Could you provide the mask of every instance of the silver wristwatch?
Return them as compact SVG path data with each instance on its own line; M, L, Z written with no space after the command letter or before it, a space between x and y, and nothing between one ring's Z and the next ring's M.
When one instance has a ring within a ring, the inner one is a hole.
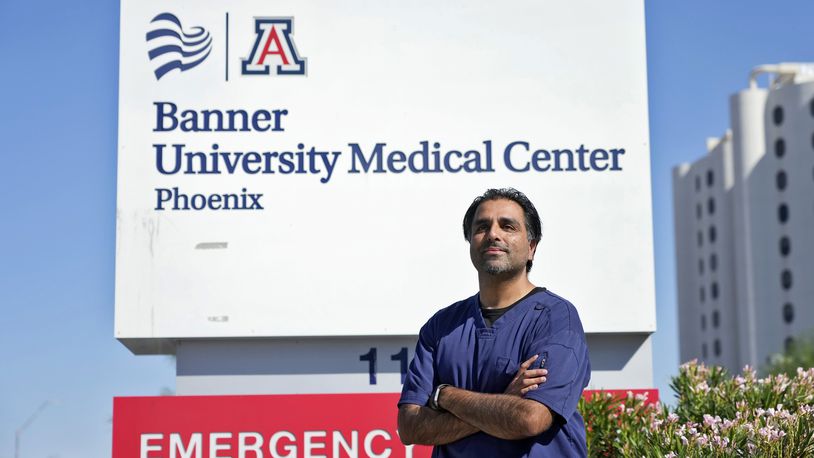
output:
M445 411L439 404L438 402L441 390L449 386L449 384L440 384L434 388L429 399L428 406L434 410L442 412Z

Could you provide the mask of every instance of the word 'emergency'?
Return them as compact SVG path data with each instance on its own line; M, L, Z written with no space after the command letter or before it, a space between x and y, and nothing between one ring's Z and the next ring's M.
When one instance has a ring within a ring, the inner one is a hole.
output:
M205 433L195 432L185 437L178 433L142 433L140 437L139 458L177 457L203 457L205 448L209 451L207 458L220 458L237 456L262 458L337 457L343 456L354 457L387 458L394 452L393 447L402 448L401 452L408 458L412 458L412 446L405 446L385 429L376 429L361 433L355 429L348 434L339 431L304 431L300 437L288 431L278 431L267 436L256 432L219 432Z

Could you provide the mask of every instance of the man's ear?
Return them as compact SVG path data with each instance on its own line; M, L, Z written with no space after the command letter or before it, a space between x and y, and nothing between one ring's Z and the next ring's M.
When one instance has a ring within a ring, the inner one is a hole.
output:
M539 241L535 241L533 240L529 242L529 256L528 260L533 260L536 253L536 249Z

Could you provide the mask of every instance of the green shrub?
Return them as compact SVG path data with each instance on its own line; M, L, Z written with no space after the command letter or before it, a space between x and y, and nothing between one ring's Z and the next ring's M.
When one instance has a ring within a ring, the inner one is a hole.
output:
M646 398L630 394L625 398L615 398L608 393L596 393L587 401L580 401L579 408L586 422L589 455L593 457L625 456L644 457L735 457L746 456L791 457L814 456L814 369L798 369L793 377L783 374L760 378L747 366L741 375L733 377L720 367L709 367L692 361L681 366L679 375L673 378L671 386L677 396L677 405L673 408L657 404L648 404Z

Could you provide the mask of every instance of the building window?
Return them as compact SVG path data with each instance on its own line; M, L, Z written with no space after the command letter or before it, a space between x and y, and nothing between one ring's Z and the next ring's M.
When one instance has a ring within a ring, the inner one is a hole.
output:
M720 318L719 313L717 310L712 312L712 324L713 328L718 328L720 324Z
M787 257L790 252L790 240L787 236L783 236L780 240L780 252L783 257Z
M786 148L785 142L782 138L778 138L775 142L774 146L774 150L776 157L780 158L784 156Z
M788 207L785 203L781 203L778 208L778 219L780 223L785 223L788 221L789 215L789 211Z
M778 190L781 191L785 190L787 186L787 178L786 173L782 170L781 170L777 172L776 177L776 185Z
M702 343L702 358L705 359L708 357L707 345L706 343Z
M699 230L697 233L697 243L700 248L703 244L703 236L702 231Z
M710 215L714 214L715 210L715 202L713 198L709 198L707 202L707 210Z
M794 340L792 337L788 337L785 339L784 346L786 351L790 351L792 347L794 344Z
M716 234L717 234L715 226L710 226L709 229L709 237L710 243L714 243L716 239Z
M793 322L794 316L794 309L792 304L790 303L785 303L782 310L783 319L785 323L790 324Z
M714 253L712 253L709 260L710 266L711 271L716 271L717 267L717 255Z
M721 354L721 343L719 339L715 339L713 347L714 355L718 358Z
M702 205L699 203L697 203L696 208L696 218L700 220L702 216Z
M700 301L702 304L705 300L705 290L703 286L699 288L699 295Z
M699 271L699 274L703 274L704 272L704 261L703 259L699 259L698 267Z
M711 295L712 299L717 299L719 294L719 291L717 282L713 282L711 285Z
M706 328L706 319L705 315L702 314L701 317L701 329L703 332Z
M712 169L707 171L706 180L707 186L710 187L713 185L714 181L714 177Z
M695 179L695 189L696 191L700 191L701 187L701 180L700 176L696 176Z
M781 274L781 284L784 290L787 290L791 288L792 284L792 274L790 270L789 269L785 269Z
M782 106L776 106L773 111L772 115L774 124L778 126L782 124L784 115Z

